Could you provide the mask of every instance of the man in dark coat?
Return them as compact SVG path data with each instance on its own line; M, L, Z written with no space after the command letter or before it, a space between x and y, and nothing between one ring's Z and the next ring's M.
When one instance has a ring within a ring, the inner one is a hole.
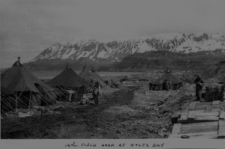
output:
M201 98L202 90L204 82L200 76L199 75L195 75L196 77L194 81L194 82L196 85L196 95L197 101L205 101Z
M99 88L96 86L95 86L92 93L95 104L96 105L98 105L98 100L99 92Z
M169 91L170 89L170 84L168 80L167 79L163 82L165 90Z

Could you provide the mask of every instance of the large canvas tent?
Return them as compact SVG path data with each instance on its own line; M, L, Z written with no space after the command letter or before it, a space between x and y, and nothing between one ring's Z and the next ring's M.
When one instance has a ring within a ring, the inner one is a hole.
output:
M86 69L86 68L85 66L80 74L79 73L80 77L81 77L86 80L86 81L90 83L97 82L102 86L104 85L104 81L93 69L93 67L91 72Z
M163 84L165 80L168 80L171 86L170 90L171 89L172 90L176 90L183 86L183 85L182 81L173 75L170 70L166 70L162 76L154 81L149 83L149 90L165 90L164 84Z
M19 60L15 62L12 67L1 74L1 101L2 111L14 110L18 108L32 108L33 106L40 105L45 105L54 104L56 100L56 96L54 96L54 89L49 86L37 78L26 69L20 62L20 58L17 59Z
M59 89L57 90L61 92L57 92L63 98L61 99L68 100L66 99L73 100L70 98L73 98L80 99L82 95L89 92L89 86L88 82L83 79L67 64L66 68L58 75L55 77L46 83L53 87L57 88ZM72 92L77 91L75 92L79 94L76 94L76 97L74 96L75 94ZM71 96L69 97L67 99L67 96ZM61 94L62 93L64 94Z
M62 87L66 89L75 89L82 88L88 86L88 83L77 74L71 67L67 64L66 68L58 75L54 77L54 78L47 82L50 86L57 87Z

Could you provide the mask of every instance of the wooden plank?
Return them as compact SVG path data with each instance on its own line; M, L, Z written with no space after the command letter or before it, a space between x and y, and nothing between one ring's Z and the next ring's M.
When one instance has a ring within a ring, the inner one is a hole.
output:
M196 104L195 109L205 109L210 106L212 105L197 105Z
M216 112L221 111L221 108L219 107L213 107L212 112Z
M180 134L197 133L208 132L213 131L217 131L218 129L218 121L213 121L215 122L204 122L198 123L182 124L182 126L180 132Z
M225 138L225 120L219 120L219 126L218 137L221 138Z
M219 118L215 119L199 119L195 120L197 119L192 120L194 119L180 120L179 118L178 122L183 124L196 123L210 122L214 122L219 120Z
M220 101L214 101L213 100L212 105L219 105L220 103Z
M206 108L207 107L201 107L199 108L189 109L189 111L200 111L204 112Z
M211 132L197 133L182 134L174 135L170 135L169 138L181 138L181 136L186 135L184 136L189 136L190 139L195 138L210 139L214 139L218 138L218 134L217 131L213 131Z
M214 108L221 108L221 105L215 105L217 104L211 106Z
M185 109L181 111L181 114L180 119L182 120L186 120L188 115L188 109Z
M213 108L212 106L208 106L205 111L206 112L212 112Z
M189 109L194 109L197 103L198 102L191 102L189 105Z
M195 115L195 111L189 111L187 118L189 119L193 119L194 121Z
M224 111L220 111L219 119L225 119L225 112Z
M212 102L198 102L196 105L196 106L205 105L212 105Z
M200 116L197 116L196 114L195 119L195 120L199 121L198 120L204 121L202 120L213 121L219 120L219 117L216 115L208 115L202 116L204 115Z
M223 111L225 111L225 105L223 105L222 108Z
M205 111L195 111L195 115L199 115L203 114L204 115L203 113L205 113Z
M173 129L171 134L179 134L181 129L181 123L176 123L178 124L174 124Z
M219 116L220 112L218 111L214 111L216 112L206 112L202 113L198 112L195 113L196 116Z
M210 102L203 102L196 104L195 109L205 109L206 111L207 107L209 109L212 105L212 103Z
M209 126L218 126L218 121L216 122L211 122L197 123L183 124L182 123L182 128L191 127L200 127L198 128Z
M198 103L195 107L195 109L211 109L209 108L213 105L212 104L211 102L200 102L202 103Z
M169 138L173 138L177 136L180 132L181 128L181 123L178 123L174 124L172 132L169 136Z

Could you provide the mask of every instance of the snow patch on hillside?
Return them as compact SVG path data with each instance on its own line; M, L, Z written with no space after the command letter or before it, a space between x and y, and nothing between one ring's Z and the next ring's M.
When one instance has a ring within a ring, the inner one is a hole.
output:
M106 53L107 55L107 52L103 50L98 53L97 58L107 58Z
M136 51L139 53L143 53L147 51L150 51L150 49L149 45L145 42L141 43L143 44L139 44L139 49Z
M67 59L68 58L76 52L74 48L72 49L68 52L66 52L63 56L62 54L62 59Z

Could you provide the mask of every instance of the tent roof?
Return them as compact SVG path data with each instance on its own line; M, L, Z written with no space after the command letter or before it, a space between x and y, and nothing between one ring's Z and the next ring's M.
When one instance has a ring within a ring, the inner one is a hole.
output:
M12 67L1 74L1 86L2 92L4 92L8 94L14 93L16 91L24 91L22 92L28 91L39 92L39 91L35 84L39 84L45 91L49 91L53 90L53 89L43 82L37 78L26 69L23 66L20 62L19 59L18 61L14 63Z
M104 81L96 72L91 72L94 77L99 80Z
M85 81L77 74L76 73L72 68L67 65L66 69L63 71L58 75L49 81L47 83L52 86L62 86L68 88L80 87L85 86L87 85Z
M168 81L172 83L170 84L177 84L183 82L180 80L172 74L171 75L171 71L166 71L164 75L154 81L154 84L162 84L164 80L168 80Z
M85 69L84 68L80 74L81 77L87 80L90 80L97 81L101 84L103 84L103 79L95 72L91 72Z

